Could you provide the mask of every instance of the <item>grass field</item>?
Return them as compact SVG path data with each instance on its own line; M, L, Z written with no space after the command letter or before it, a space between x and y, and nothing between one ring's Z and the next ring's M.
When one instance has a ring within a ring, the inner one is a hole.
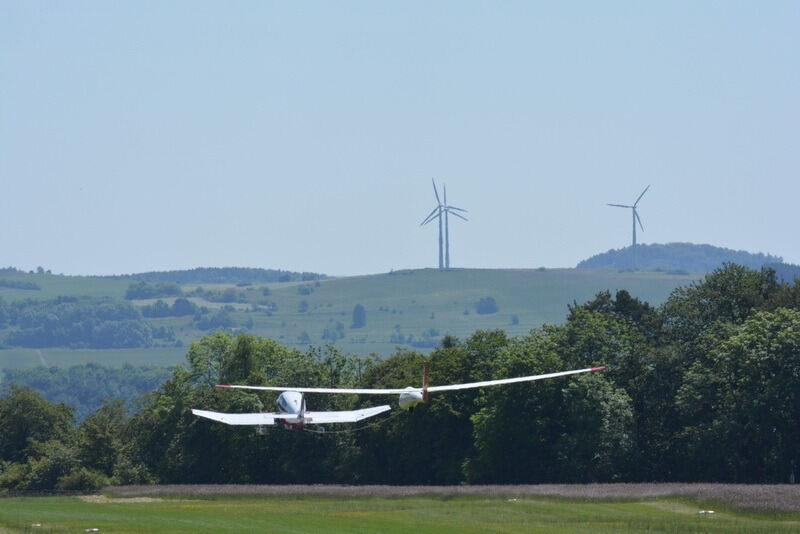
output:
M61 296L102 298L123 299L131 280L118 279L90 276L69 276L49 274L10 273L0 274L0 279L21 282L32 282L39 286L40 290L25 290L6 288L0 288L0 297L9 302L26 299L48 300Z
M18 348L0 350L0 370L7 368L29 368L41 365L46 366L67 367L94 362L110 367L121 367L127 363L138 366L150 365L169 366L185 362L186 347L152 347L148 348L122 349L84 349L44 348L40 349Z
M617 500L583 500L524 496L483 495L476 496L351 497L347 498L316 496L150 497L120 499L101 496L0 498L0 532L81 532L95 527L101 532L137 533L267 532L318 533L524 533L691 533L775 533L800 531L800 515L747 511L713 505L715 514L698 513L711 505L685 499L665 498Z

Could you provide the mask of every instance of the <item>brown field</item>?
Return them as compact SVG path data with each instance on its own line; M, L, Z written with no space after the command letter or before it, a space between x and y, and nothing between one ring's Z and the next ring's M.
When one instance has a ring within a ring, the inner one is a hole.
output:
M735 507L792 512L800 512L800 485L750 485L697 483L693 484L675 483L641 483L637 484L573 484L509 485L417 486L395 486L377 485L367 486L325 485L169 485L147 486L116 486L105 488L103 492L120 497L139 497L160 495L207 496L261 495L268 496L301 496L306 495L340 497L395 497L429 495L496 495L519 496L546 496L581 499L633 499L667 497L678 497L717 502Z

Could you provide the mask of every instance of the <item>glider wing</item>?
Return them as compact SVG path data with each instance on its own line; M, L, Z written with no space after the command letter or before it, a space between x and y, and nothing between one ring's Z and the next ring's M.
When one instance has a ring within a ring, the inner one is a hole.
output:
M231 425L272 425L276 424L276 419L286 419L288 414L270 413L223 413L194 409L192 409L192 413L197 416L209 419Z
M230 425L273 425L285 422L291 423L320 424L355 422L380 414L392 408L388 405L349 411L305 412L301 420L297 415L282 413L224 413L192 409L194 415Z
M368 395L373 394L394 395L417 392L422 394L424 387L413 387L386 389L351 389L299 387L261 386L229 385L218 385L219 388L241 389L275 391L295 391L303 393L348 394L357 394ZM601 366L583 369L511 378L470 383L427 387L427 392L435 392L476 388L499 385L533 381L588 372L600 371L605 368Z
M553 378L575 374L604 370L604 366L584 369L567 371L537 375L485 381L479 382L461 384L437 386L432 386L427 388L427 392L433 392L457 390L476 388L516 383L525 382L530 382L545 379Z

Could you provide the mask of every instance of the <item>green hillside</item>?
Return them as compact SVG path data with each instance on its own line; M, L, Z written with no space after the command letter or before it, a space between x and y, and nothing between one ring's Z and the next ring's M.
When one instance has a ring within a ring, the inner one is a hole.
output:
M546 323L557 324L565 319L568 303L586 301L602 290L626 289L633 295L653 304L662 303L674 288L689 284L699 276L581 269L494 270L462 269L446 272L433 269L421 269L366 276L261 284L186 284L180 286L183 296L206 314L139 318L154 330L169 331L173 337L154 337L150 345L127 348L91 348L85 345L78 348L36 346L22 347L7 343L0 352L0 368L27 367L41 364L63 366L94 361L105 365L140 364L172 364L181 362L188 343L201 337L217 317L228 328L273 338L284 344L304 347L332 343L344 351L364 355L372 353L387 355L401 345L425 351L437 345L445 334L464 338L476 330L502 328L511 335L520 334ZM39 290L0 287L0 296L8 305L26 299L45 301L59 297L87 297L131 304L142 312L160 299L123 300L131 281L96 277L69 277L56 275L14 273L3 278L38 285ZM366 312L366 326L352 329L353 310L360 303ZM488 297L494 299L498 311L481 315L476 309L477 302ZM15 327L7 324L0 331L0 340L6 340ZM160 298L165 305L172 306L177 297Z
M546 323L562 323L567 312L567 303L586 301L601 290L625 288L634 295L654 303L662 303L675 287L689 283L693 277L604 271L579 271L570 269L538 270L458 270L447 272L428 269L321 281L309 296L298 295L296 288L285 288L273 291L274 300L284 303L287 314L281 314L281 305L275 316L256 322L255 330L284 341L291 341L306 330L317 343L326 325L340 321L345 327L345 338L336 343L347 350L361 354L391 352L399 343L391 341L392 336L412 336L417 345L444 335L464 337L479 329L502 328L512 335L519 334ZM367 313L367 326L362 329L351 329L352 311L355 304L363 304ZM484 297L493 297L499 310L495 313L479 315L476 311L476 303ZM309 303L308 313L296 313L297 307L302 299ZM286 327L281 327L283 319L287 321Z

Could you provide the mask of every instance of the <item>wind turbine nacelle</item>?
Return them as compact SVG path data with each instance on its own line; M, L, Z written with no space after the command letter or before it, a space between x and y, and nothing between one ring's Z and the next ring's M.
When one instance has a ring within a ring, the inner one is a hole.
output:
M405 410L409 410L418 404L424 402L423 396L422 392L416 391L410 386L407 388L408 392L401 393L399 397L399 405L401 409Z

